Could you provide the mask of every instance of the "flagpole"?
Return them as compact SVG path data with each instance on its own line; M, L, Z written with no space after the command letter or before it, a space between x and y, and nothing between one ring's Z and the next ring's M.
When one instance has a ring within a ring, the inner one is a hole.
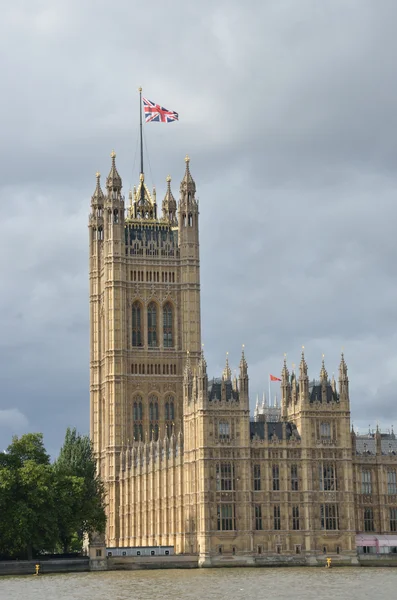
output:
M270 374L268 375L269 379L269 383L268 381L269 387L269 397L268 404L270 408L271 406L271 385Z
M144 204L144 192L143 177L144 173L143 166L143 140L142 117L142 87L139 87L140 103L140 175L142 176L141 195L140 193L141 197L140 199L142 204Z

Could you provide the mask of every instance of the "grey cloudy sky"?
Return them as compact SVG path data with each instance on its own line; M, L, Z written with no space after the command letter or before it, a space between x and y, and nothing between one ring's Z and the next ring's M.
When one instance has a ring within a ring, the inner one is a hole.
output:
M175 195L183 174L185 153L189 153L200 200L202 303L202 331L210 374L220 374L227 350L233 366L237 366L244 342L251 381L251 401L267 387L268 373L279 374L286 351L289 365L298 361L304 343L311 378L319 375L322 352L330 374L338 369L340 350L344 348L351 384L352 421L363 431L378 421L386 428L397 423L397 279L396 275L397 165L396 1L392 0L268 0L135 3L127 0L16 0L3 6L0 27L1 108L0 363L0 448L8 444L13 433L43 430L48 451L56 454L68 424L88 432L88 211L97 168L106 176L110 165L109 153L114 147L125 191L138 180L137 147L138 106L137 86L142 85L146 96L181 114L178 124L144 126L150 162L146 180L156 185L161 200L168 172L172 175Z

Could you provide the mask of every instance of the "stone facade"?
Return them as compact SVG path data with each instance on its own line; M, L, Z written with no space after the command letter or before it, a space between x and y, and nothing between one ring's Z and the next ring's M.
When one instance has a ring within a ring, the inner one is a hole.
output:
M107 487L108 517L106 539L107 547L173 546L176 553L198 554L200 565L214 564L226 556L238 558L240 563L249 564L261 556L304 556L310 558L332 554L353 560L356 555L356 531L393 532L392 510L397 508L396 486L397 456L379 432L371 440L371 450L360 451L362 444L350 427L349 384L344 356L340 361L338 382L329 379L323 362L318 381L310 381L303 351L298 373L289 373L285 362L282 370L280 410L256 411L255 421L250 420L248 368L243 348L238 377L232 377L228 359L221 378L209 380L201 343L198 202L188 156L178 204L171 191L171 179L167 177L167 189L159 216L155 190L150 194L141 173L139 186L131 192L126 215L121 183L112 152L111 169L106 181L106 194L102 191L98 174L89 217L90 255L90 426L99 472Z

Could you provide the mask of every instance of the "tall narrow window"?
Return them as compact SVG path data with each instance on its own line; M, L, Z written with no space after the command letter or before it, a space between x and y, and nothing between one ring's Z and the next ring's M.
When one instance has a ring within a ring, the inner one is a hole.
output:
M150 440L157 441L159 434L159 409L157 396L153 395L149 399L149 416Z
M255 505L255 529L258 530L262 530L262 514L261 505Z
M143 424L142 426L143 417L142 396L136 396L133 403L133 433L134 441L143 441Z
M336 491L337 487L336 473L334 465L330 464L323 464L319 466L320 491Z
M276 506L274 506L274 530L280 530L281 528L281 527L280 506L278 505Z
M273 477L273 490L276 491L280 490L279 470L279 466L277 465L273 465L272 471Z
M166 303L163 308L163 342L164 348L169 348L173 347L173 314L172 307L170 303Z
M226 422L219 422L218 429L218 439L221 441L226 441L230 440L230 426L229 422L224 421Z
M330 530L339 530L339 519L338 506L334 504L327 504L329 503L320 505L320 511L321 529Z
M232 463L217 463L216 468L216 487L217 491L231 491L234 489L233 482L234 475L233 472L233 467Z
M320 435L321 439L328 440L332 439L331 438L331 428L330 423L326 422L322 422L320 425Z
M254 481L254 491L260 491L261 489L261 471L260 466L259 464L255 464L254 467L254 471L253 475Z
M298 467L296 464L292 464L294 465L291 465L291 490L294 491L298 491L299 487L298 478Z
M293 530L298 530L300 529L299 512L299 506L293 506L292 509L292 526Z
M387 472L387 486L388 494L391 495L397 494L397 475L395 470L391 470Z
M363 470L362 473L362 480L361 493L366 494L372 494L372 490L371 471L367 470Z
M164 409L164 413L166 433L169 438L172 434L174 426L174 417L175 419L174 410L174 399L171 395L166 397Z
M364 509L364 531L367 532L371 532L375 531L374 522L374 518L373 509L371 508L368 508Z
M158 343L157 338L157 305L153 302L151 302L148 307L147 311L148 323L148 347L157 347Z
M228 531L236 529L235 518L235 508L234 504L218 504L217 507L217 527L218 531Z
M390 508L390 531L393 532L397 532L397 508Z
M139 302L135 302L132 306L132 347L142 347L142 327L141 310L141 306Z

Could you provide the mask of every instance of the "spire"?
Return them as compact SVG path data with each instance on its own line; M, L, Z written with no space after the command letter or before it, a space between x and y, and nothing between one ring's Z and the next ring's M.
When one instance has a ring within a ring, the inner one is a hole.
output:
M102 203L104 199L104 195L100 184L100 174L98 171L96 174L96 186L94 192L92 196L92 204L95 204Z
M247 363L245 358L244 349L245 347L243 343L242 350L242 354L240 362L240 376L243 372L245 375L247 372Z
M328 374L325 368L324 357L324 353L322 356L322 365L320 373L320 381L323 382L327 382L328 380Z
M169 221L172 225L177 225L177 218L176 216L177 204L171 190L171 177L168 175L166 179L167 183L167 190L162 204L163 216L164 219Z
M196 190L196 186L194 181L190 172L190 159L188 155L186 155L185 160L186 167L185 169L185 173L180 185L180 190L181 194L186 192L190 192L194 197Z
M282 383L284 383L284 384L289 382L289 372L287 366L286 359L286 355L284 355L284 360L282 372Z
M207 375L207 365L204 354L204 345L202 345L201 355L200 356L198 364L198 373L202 375Z
M192 377L192 372L190 358L190 353L191 352L187 351L187 355L185 367L184 372L184 377L185 381L191 381Z
M266 399L266 395L264 391L263 393L262 400L262 408L264 411L267 405Z
M344 353L342 351L341 355L341 359L339 369L339 379L340 381L344 380L346 381L348 380L347 373L348 370L347 367L344 357Z
M112 162L110 171L106 181L106 186L108 190L121 191L122 185L122 181L120 176L117 170L115 162L116 154L113 149L111 156Z
M302 348L301 359L299 368L300 370L300 379L307 378L307 364L305 360L304 351L304 346L302 346Z
M231 370L229 365L228 356L228 351L226 354L226 360L225 367L222 374L222 378L224 381L228 381L231 380Z
M256 399L256 404L254 414L255 417L258 417L259 415L259 398L258 393Z

